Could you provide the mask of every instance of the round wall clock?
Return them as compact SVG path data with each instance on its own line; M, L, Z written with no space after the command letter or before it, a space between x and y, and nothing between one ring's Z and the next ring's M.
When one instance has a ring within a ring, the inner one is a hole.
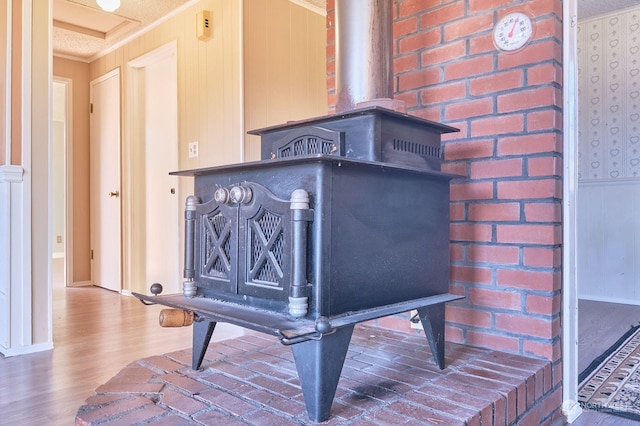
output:
M498 49L509 52L515 51L522 48L532 39L533 33L533 24L529 16L521 12L515 12L506 15L500 19L495 28L493 34L494 43Z

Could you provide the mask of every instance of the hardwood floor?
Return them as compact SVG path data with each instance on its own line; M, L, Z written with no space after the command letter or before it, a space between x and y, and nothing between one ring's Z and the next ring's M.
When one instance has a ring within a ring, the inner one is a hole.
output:
M578 356L579 372L583 371L595 358L601 354L613 344L633 325L640 323L640 306L579 300L579 334ZM625 419L620 417L602 414L594 411L583 411L583 413L571 426L623 426L640 425L640 422Z
M54 350L8 358L0 357L0 425L73 425L77 410L99 385L104 383L131 362L143 358L191 347L191 327L177 328L162 328L157 324L161 306L144 306L137 299L95 287L76 288L53 288L53 328ZM236 336L243 331L227 324L220 324L216 329L212 340L220 340Z
M640 323L640 306L580 300L579 305L579 344L578 348L579 354L579 372L583 371L590 363L618 340L631 327Z

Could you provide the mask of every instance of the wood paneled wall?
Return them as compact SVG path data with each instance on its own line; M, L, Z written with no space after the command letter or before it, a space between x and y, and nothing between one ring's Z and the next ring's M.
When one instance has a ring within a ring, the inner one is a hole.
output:
M1 105L0 110L1 111L0 116L0 165L5 164L6 150L6 141L5 137L6 131L6 122L7 116L5 109L7 92L6 91L6 70L7 64L6 57L7 53L6 48L8 34L7 33L8 24L7 17L7 4L6 0L0 1L0 23L2 28L0 32L0 101Z
M22 18L22 0L14 0L10 2L0 1L0 68L1 72L0 77L0 100L1 104L0 131L0 165L5 164L22 165L22 97L21 99L23 81L22 70ZM8 112L5 108L8 95L10 99L10 107ZM12 50L7 53L7 43L10 39ZM7 125L11 128L8 139L4 137L7 133ZM12 73L8 82L7 73ZM7 144L11 144L11 149L7 149ZM11 62L7 63L8 53Z
M325 115L327 110L326 59L326 26L325 17L286 0L244 0L244 77L245 129L250 130L283 123L289 121ZM260 159L260 141L258 136L245 135L245 160L256 160Z
M129 140L127 103L129 94L127 64L130 61L176 39L178 46L178 66L179 164L182 169L226 164L241 161L241 90L240 55L241 35L239 31L241 1L203 0L114 51L90 63L90 81L120 66L122 81L123 144L126 151L127 144L136 142ZM202 10L212 11L212 36L204 41L196 39L196 14ZM199 158L188 158L188 142L199 141Z

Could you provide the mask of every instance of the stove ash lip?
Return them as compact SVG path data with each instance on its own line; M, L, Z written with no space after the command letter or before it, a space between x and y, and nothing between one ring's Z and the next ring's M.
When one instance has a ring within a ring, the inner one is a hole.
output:
M289 121L281 124L250 130L245 133L260 136L264 134L278 130L286 130L306 126L321 125L324 123L360 116L369 115L375 115L402 120L408 123L426 127L440 134L455 133L460 131L460 129L416 116L376 105L362 108L310 118Z
M435 170L425 169L387 162L358 159L350 157L335 156L323 154L310 154L306 155L298 155L293 157L279 158L268 160L258 160L250 162L229 164L203 168L174 171L168 175L193 177L206 175L214 172L265 168L273 168L273 167L316 162L337 163L339 168L342 164L348 166L377 167L383 170L407 172L433 176L447 180L466 178L466 176L462 175L443 172Z

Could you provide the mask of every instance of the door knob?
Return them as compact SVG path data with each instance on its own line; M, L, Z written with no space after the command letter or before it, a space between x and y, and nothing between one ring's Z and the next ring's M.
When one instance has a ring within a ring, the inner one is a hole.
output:
M109 197L111 198L115 198L119 197L119 193L116 189L116 191L110 191L108 194Z

